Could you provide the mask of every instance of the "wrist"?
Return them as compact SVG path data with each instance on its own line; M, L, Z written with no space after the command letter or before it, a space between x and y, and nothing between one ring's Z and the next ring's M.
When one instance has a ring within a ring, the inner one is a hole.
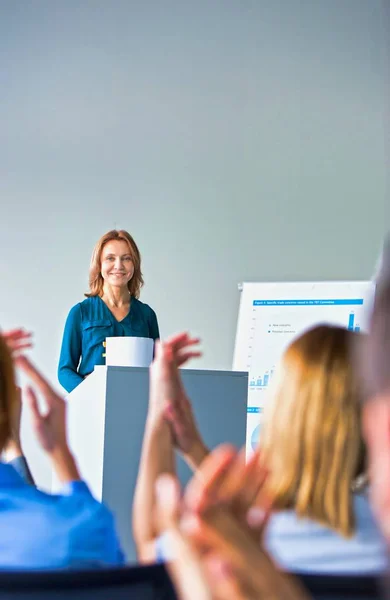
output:
M80 474L75 459L68 446L58 447L47 453L48 454L52 462L58 478L63 484L71 481L76 481L81 479Z
M9 462L23 455L23 452L21 446L20 440L15 439L11 439L7 444L4 450L4 458L6 462Z

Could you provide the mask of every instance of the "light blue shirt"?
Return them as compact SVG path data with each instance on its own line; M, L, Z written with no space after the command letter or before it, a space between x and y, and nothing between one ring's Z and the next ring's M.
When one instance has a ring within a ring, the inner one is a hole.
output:
M354 500L354 508L356 523L356 532L352 538L344 538L332 530L309 519L299 519L293 511L283 511L273 514L265 532L265 546L274 561L282 570L305 574L338 574L375 575L385 572L388 564L386 544L379 531L374 519L367 497L363 495L355 495ZM174 555L171 548L169 535L166 531L156 541L156 561L161 562L174 559Z
M72 482L65 487L63 495L49 495L24 482L20 476L11 465L0 462L0 569L11 570L94 568L123 565L124 557L116 534L113 516L108 509L94 498L84 482Z
M375 522L367 496L363 494L355 494L353 500L356 528L355 534L350 538L345 538L328 528L308 519L299 519L294 511L282 511L273 515L266 530L265 541L266 547L277 564L284 570L303 573L342 574L358 574L362 575L383 573L387 566L387 552L386 545Z

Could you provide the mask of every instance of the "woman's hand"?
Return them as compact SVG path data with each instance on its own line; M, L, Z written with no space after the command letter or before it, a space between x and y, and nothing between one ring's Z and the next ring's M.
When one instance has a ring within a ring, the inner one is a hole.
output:
M8 442L4 450L5 454L5 458L8 462L18 457L23 455L21 445L20 432L22 408L21 389L17 386L14 402L11 426L12 430L12 437ZM22 328L12 329L14 330L1 331L1 337L5 342L12 356L14 361L17 356L21 356L28 349L32 348L32 334L26 331Z
M66 430L66 403L54 390L45 378L26 356L20 355L15 358L15 365L32 381L33 387L28 387L26 391L26 401L30 409L32 420L32 425L39 443L52 460L57 471L58 476L63 482L75 480L80 478L77 468L68 446ZM36 390L40 392L46 403L46 413L42 412L39 406Z
M149 406L152 416L158 419L164 416L166 409L171 405L176 406L180 403L183 392L183 387L178 368L192 358L200 356L200 352L191 348L199 343L199 339L191 338L185 333L171 337L164 342L157 340L155 347L155 357L150 368L150 387Z
M254 600L258 596L248 595L241 582L228 567L226 561L221 560L217 553L211 551L205 552L191 542L190 538L183 532L180 526L181 511L180 490L177 479L170 475L162 475L157 481L156 488L158 517L162 530L169 541L169 548L174 558L166 563L173 581L179 600Z
M213 508L220 508L229 510L245 529L247 529L258 544L262 536L271 511L271 503L264 490L268 472L261 458L261 453L257 451L253 453L248 461L245 460L245 448L239 452L232 446L226 444L218 447L205 459L188 485L185 494L185 504L193 513L201 515Z
M19 355L24 353L28 349L32 348L32 333L28 332L21 328L10 330L0 332L2 337L6 343L14 359Z
M276 600L304 600L308 596L296 581L280 573L268 555L241 524L232 511L225 508L215 507L208 509L201 517L181 505L178 481L172 476L162 475L157 482L156 490L159 519L173 558L167 565L175 585L180 600L256 600L272 598Z
M164 404L162 406L165 418L170 424L175 446L184 456L192 468L196 468L202 461L208 452L197 427L190 401L186 393L180 374L179 367L184 365L189 359L202 356L196 348L201 340L197 338L192 338L186 333L181 333L166 340L163 344L165 354L169 357L169 367L166 373L170 387L165 396Z

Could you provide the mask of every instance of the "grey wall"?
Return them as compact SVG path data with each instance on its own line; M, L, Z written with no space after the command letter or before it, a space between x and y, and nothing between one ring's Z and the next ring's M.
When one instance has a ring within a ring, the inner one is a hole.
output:
M364 278L371 275L385 228L386 159L384 127L389 68L384 45L389 26L380 0L119 0L2 0L0 7L0 113L1 283L0 324L6 326L22 324L36 332L36 357L54 382L63 323L69 308L83 297L92 245L102 233L116 225L131 230L142 249L146 285L142 298L156 308L163 336L187 327L203 337L205 354L198 367L231 368L238 304L237 282L245 280ZM44 484L48 471L29 436L26 441L36 475Z

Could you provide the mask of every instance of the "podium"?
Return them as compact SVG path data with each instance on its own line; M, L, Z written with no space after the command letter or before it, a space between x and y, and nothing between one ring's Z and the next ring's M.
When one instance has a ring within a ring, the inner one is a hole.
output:
M148 368L104 366L97 366L92 374L81 383L67 398L67 423L69 444L79 466L82 475L96 498L104 502L115 514L117 530L128 561L133 562L137 559L131 524L132 505L148 407L149 373ZM183 383L190 398L198 425L206 444L210 449L223 442L229 442L240 448L245 445L247 404L248 373L242 372L181 369ZM180 481L184 486L191 477L191 471L180 457L177 464L177 470ZM59 488L58 482L53 475L52 489L55 493Z

